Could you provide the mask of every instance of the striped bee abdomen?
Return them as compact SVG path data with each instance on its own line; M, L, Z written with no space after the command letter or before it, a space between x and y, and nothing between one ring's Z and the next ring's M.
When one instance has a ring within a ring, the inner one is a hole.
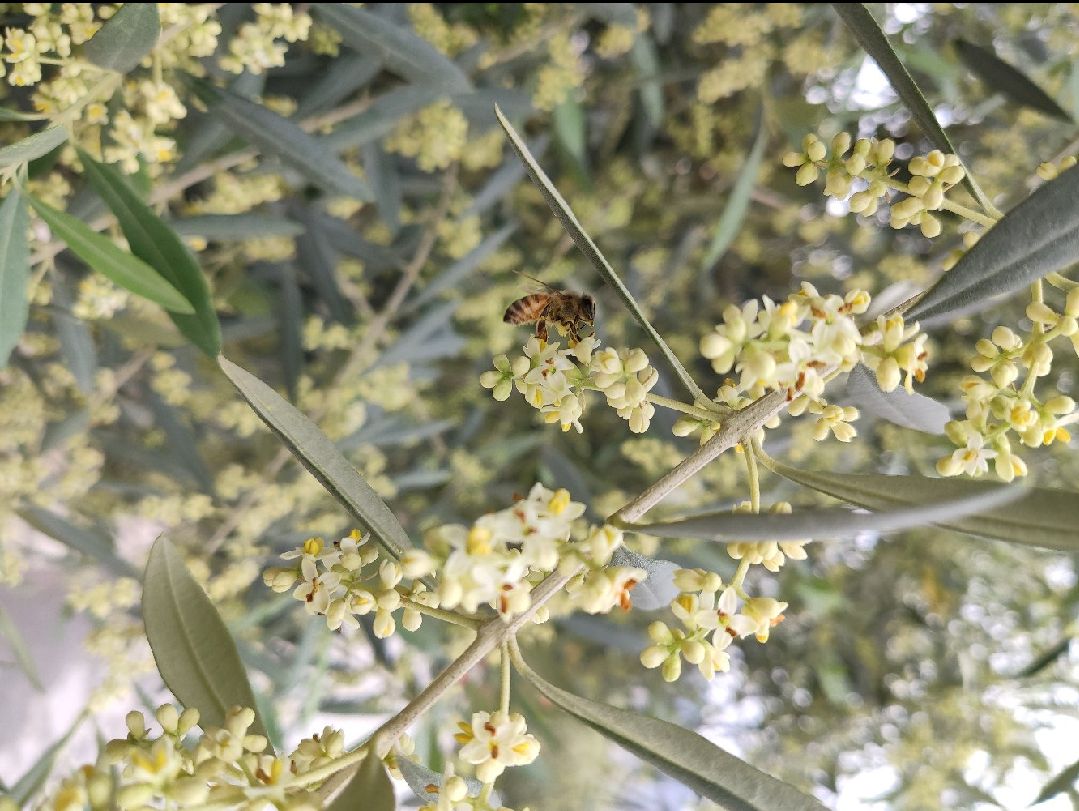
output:
M549 303L550 295L546 293L532 293L521 298L510 304L503 317L503 322L517 325L533 323L542 317Z

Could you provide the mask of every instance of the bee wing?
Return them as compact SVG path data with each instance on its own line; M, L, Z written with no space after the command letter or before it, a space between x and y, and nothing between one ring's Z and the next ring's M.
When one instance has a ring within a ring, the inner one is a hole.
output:
M559 289L537 278L518 270L514 270L514 272L523 277L535 282L540 285L549 293L556 293L561 292Z

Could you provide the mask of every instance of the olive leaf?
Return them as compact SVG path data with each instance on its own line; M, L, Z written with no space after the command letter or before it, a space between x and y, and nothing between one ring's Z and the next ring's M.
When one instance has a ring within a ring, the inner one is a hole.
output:
M177 234L143 200L114 166L98 162L80 148L78 153L90 185L100 195L116 218L133 254L148 264L181 293L194 309L192 314L169 314L181 333L212 358L221 351L221 331L207 281L197 261Z
M147 637L160 674L168 687L184 707L199 709L201 727L223 726L228 711L235 706L249 707L257 713L250 732L265 735L265 728L258 714L253 693L235 644L214 605L191 575L178 551L166 538L160 537L151 549L143 581L142 611Z
M152 50L160 33L160 21L157 5L153 3L125 3L104 24L83 47L83 53L90 62L99 67L125 73L137 67L144 56Z
M1074 264L1079 253L1079 166L1071 168L1038 188L1027 198L1012 209L974 244L947 273L942 276L905 314L908 319L939 319L959 312L968 314L982 310L991 305L995 297L1018 291L1050 273L1062 270Z
M515 654L515 667L539 692L557 706L588 726L669 775L704 797L731 811L822 811L824 806L813 798L728 753L698 734L672 723L583 698L555 686L544 680Z
M119 248L107 237L92 230L77 218L53 208L33 197L28 197L30 204L54 234L64 242L71 251L90 267L131 292L155 302L171 312L186 314L194 314L194 307L181 292L153 268L137 257Z
M939 526L968 534L1026 545L1069 551L1079 551L1079 493L1051 488L1027 487L1020 497L1005 506L990 508L979 514L932 520ZM912 475L888 475L868 473L842 473L794 468L769 459L766 464L772 470L790 480L855 505L872 510L885 510L908 507L913 508L950 498L960 499L1001 489L999 483L959 478L931 478Z
M427 41L409 30L388 21L370 11L345 4L319 3L313 9L318 17L340 34L345 44L363 54L378 57L386 69L412 82L450 91L466 91L471 89L471 83L462 70Z
M938 401L916 392L911 393L900 387L890 392L884 392L878 385L875 375L862 365L858 365L849 373L844 390L836 397L841 401L858 407L862 415L885 420L899 426L935 435L942 435L951 415L948 407Z
M295 170L329 192L362 201L370 201L374 198L368 185L350 170L348 166L322 144L318 138L307 133L295 122L276 113L264 106L224 88L217 88L202 80L192 79L191 83L196 93L227 126L261 150L277 156Z
M52 151L67 141L70 135L65 127L57 125L48 128L13 143L0 149L0 168L24 164L43 156Z
M28 239L28 217L25 201L17 187L12 186L0 207L0 368L6 366L9 356L21 337L28 319L29 307L28 287L30 271Z
M352 777L336 796L328 807L329 811L393 811L395 807L395 796L393 786L381 759L374 755L373 750L366 755Z
M727 541L754 540L770 540L779 541L849 537L867 531L886 533L953 520L994 509L1023 497L1023 487L999 484L951 495L946 489L929 499L912 505L877 509L871 513L861 513L839 508L798 509L791 514L773 513L751 514L747 513L715 512L651 523L634 523L616 522L618 526L661 537L686 538Z
M1072 121L1072 117L1058 105L1054 99L1018 69L998 57L993 51L960 38L954 41L955 50L962 62L983 81L991 92L999 92L1017 104L1039 111L1052 117L1067 121Z
M1041 803L1069 790L1079 782L1079 761L1076 761L1053 777L1043 788L1033 802L1032 806Z
M265 383L222 355L218 360L222 370L253 409L269 428L283 440L290 451L359 522L370 530L378 542L395 557L399 557L411 544L406 532L392 512L328 438L312 422Z

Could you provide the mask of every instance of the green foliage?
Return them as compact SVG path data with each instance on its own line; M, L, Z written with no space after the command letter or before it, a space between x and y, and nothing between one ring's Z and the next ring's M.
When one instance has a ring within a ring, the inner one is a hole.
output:
M155 45L161 30L158 8L153 4L133 3L120 8L83 47L83 54L93 65L120 73L127 73L136 67Z
M18 189L13 189L0 204L0 366L6 365L9 355L23 333L28 317L28 302L27 287L30 271L27 237L28 221L25 201Z
M148 640L161 676L172 692L186 707L199 709L201 725L224 727L226 713L233 707L256 708L252 691L235 645L215 607L191 575L178 551L166 538L159 538L152 547L143 581L142 613ZM257 713L251 729L258 734L266 734Z
M666 721L641 715L577 696L545 681L520 659L517 667L535 689L561 709L639 757L668 773L701 795L735 811L768 811L781 808L802 811L824 808L818 801L767 775L719 748L698 734Z
M1039 188L988 231L982 239L908 311L910 317L925 319L974 311L990 306L995 297L1017 291L1049 274L1068 268L1074 261L1079 240L1079 168L1072 168Z
M195 312L192 303L160 273L140 259L117 247L110 239L94 232L78 219L55 209L30 196L29 203L54 233L66 243L67 247L89 266L122 287L134 293L158 304L167 310L180 314L191 314Z

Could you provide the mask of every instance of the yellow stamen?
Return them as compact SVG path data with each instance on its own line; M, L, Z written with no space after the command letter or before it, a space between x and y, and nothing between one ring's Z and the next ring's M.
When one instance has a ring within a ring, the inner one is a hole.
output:
M563 488L556 491L549 502L548 507L549 511L556 516L562 514L569 506L571 502L570 492ZM562 430L568 430L568 424Z
M466 543L467 552L471 555L486 555L491 553L492 549L491 542L492 534L490 530L484 527L474 526L469 532Z
M324 543L323 539L318 537L312 537L304 541L303 550L306 555L316 556L322 553Z

